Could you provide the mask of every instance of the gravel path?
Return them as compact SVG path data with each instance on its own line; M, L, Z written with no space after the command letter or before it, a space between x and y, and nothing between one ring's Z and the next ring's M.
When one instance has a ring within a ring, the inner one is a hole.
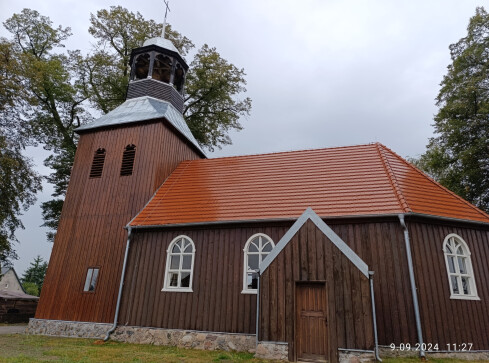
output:
M0 334L17 334L17 333L21 334L25 333L25 328L26 330L27 325L0 325Z

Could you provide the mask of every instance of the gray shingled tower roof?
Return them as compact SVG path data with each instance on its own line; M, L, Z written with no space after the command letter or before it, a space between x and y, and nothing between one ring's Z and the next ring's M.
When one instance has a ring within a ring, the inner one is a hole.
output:
M191 132L186 122L181 114L168 102L147 96L127 100L122 104L110 112L91 123L79 127L75 131L79 133L95 129L141 122L164 118L190 142L205 156L204 152Z

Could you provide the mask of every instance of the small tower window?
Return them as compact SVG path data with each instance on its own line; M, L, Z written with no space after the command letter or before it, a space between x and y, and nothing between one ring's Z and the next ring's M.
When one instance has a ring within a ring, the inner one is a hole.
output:
M92 178L99 178L103 175L102 174L104 163L106 153L105 149L101 148L99 148L95 153L94 155L92 164L89 177Z
M136 148L136 146L131 144L131 145L126 146L125 151L124 149L121 168L120 174L121 176L125 176L132 175L135 156Z
M170 57L160 54L158 54L155 58L153 67L153 71L152 78L156 80L162 81L168 83L170 82L171 71L172 65L172 60Z
M150 62L150 54L146 53L138 56L135 61L135 69L134 78L137 79L145 79L148 77Z
M174 79L174 85L178 92L182 92L184 81L184 71L182 67L178 62L176 65Z
M475 283L471 260L471 255L468 246L462 238L455 234L450 234L445 239L443 246L443 250L445 257L447 272L452 299L464 299L479 300Z
M96 287L98 277L99 273L99 268L88 268L83 292L94 292Z

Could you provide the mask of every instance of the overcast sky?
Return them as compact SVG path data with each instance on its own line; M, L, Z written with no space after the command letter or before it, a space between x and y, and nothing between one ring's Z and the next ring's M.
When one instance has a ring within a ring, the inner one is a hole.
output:
M173 27L188 37L199 47L206 43L217 48L222 57L246 71L248 95L254 101L251 116L241 120L244 130L231 134L234 143L208 156L212 157L359 144L379 141L404 157L421 155L433 130L431 124L436 111L435 100L443 76L450 61L448 46L464 36L469 19L483 2L468 0L355 1L305 0L300 1L268 0L231 1L227 0L171 0L169 20ZM73 36L67 41L67 48L88 51L92 39L88 32L90 14L113 5L120 5L162 23L164 11L163 1L51 0L0 0L0 22L25 8L34 9L51 18L54 24L72 27ZM20 275L38 253L48 260L52 245L46 242L39 203L22 216L26 229L17 233L20 243L16 248L20 258L13 264ZM49 172L41 163L48 154L42 150L29 150L39 171L45 175ZM39 195L39 202L49 200L52 188L46 184L43 193ZM2 27L0 35L9 37L9 33Z

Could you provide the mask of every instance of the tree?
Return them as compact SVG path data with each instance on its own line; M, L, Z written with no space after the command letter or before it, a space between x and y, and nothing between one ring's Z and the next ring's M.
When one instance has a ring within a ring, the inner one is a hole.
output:
M89 55L83 55L78 51L61 51L64 42L71 34L70 28L54 27L50 19L33 10L25 9L19 14L15 14L3 24L12 35L12 40L0 40L0 52L4 48L9 57L9 65L12 70L12 82L5 83L6 87L0 91L0 101L9 98L8 108L0 109L0 119L6 128L14 130L23 144L40 145L53 153L44 163L55 171L46 179L55 186L54 199L42 204L44 225L56 230L76 149L77 139L73 129L93 119L88 111L91 107L103 113L109 112L124 101L130 73L130 53L133 48L141 46L145 39L160 35L162 26L151 20L145 20L139 12L135 14L120 6L114 6L107 10L101 10L91 15L89 31L96 41ZM245 72L221 58L216 49L204 45L195 55L188 75L185 114L190 128L201 145L211 150L232 142L227 133L232 129L242 129L239 118L249 114L252 101L248 98L240 100L239 95L245 92ZM167 25L166 36L172 41L184 57L194 48L194 43ZM54 231L47 234L49 239L54 238Z
M5 264L7 259L16 258L15 252L13 248L13 243L17 241L15 235L15 231L19 228L24 228L19 216L23 210L25 210L35 202L35 195L41 188L41 178L33 171L31 161L21 154L20 148L0 133L0 264Z
M46 263L39 255L34 259L34 261L30 263L30 267L25 271L21 279L22 283L25 289L27 285L31 292L32 293L27 293L37 296L40 294L46 273L48 265L47 261ZM36 292L32 288L32 283L37 289L39 293L36 294L32 292Z
M39 288L38 287L35 283L29 282L25 282L21 284L23 288L26 293L26 294L34 296L40 296Z
M186 90L187 94L185 101L184 115L191 131L201 145L213 150L213 147L233 143L227 133L232 129L241 130L242 126L239 122L240 116L248 115L251 108L251 99L236 100L235 96L247 90L243 87L246 83L244 70L238 68L221 57L215 48L210 48L206 43L198 52L190 65L190 72L188 73Z
M186 91L184 115L190 128L200 145L210 150L231 143L228 133L231 129L242 130L239 117L249 115L251 108L251 98L245 98L241 100L238 96L246 91L246 83L244 70L238 68L221 57L217 50L205 44L194 55L186 81ZM92 105L104 113L109 111L123 102L129 79L131 50L142 45L145 39L160 36L163 24L158 24L151 20L145 20L139 12L135 14L120 6L113 6L108 10L99 10L96 15L91 15L89 32L95 37L97 43L92 55L85 60ZM175 44L182 56L186 56L194 47L194 43L167 24L165 35Z
M81 56L77 50L66 54L54 52L54 48L64 48L63 42L71 35L70 28L52 27L52 22L46 17L33 10L25 9L19 14L15 14L4 23L5 28L13 34L13 41L3 40L3 48L8 49L10 61L16 67L10 67L20 91L0 113L4 130L17 130L18 142L24 145L33 145L42 144L44 148L53 153L44 163L51 167L55 170L47 179L55 185L54 197L63 198L75 152L77 139L73 129L92 119L82 104L89 97L78 68ZM43 214L47 226L56 225L61 210L50 209L52 202L42 204ZM7 93L15 93L9 89Z
M430 139L426 151L417 162L418 166L442 184L462 197L483 209L489 212L489 15L483 7L478 7L475 14L470 20L467 30L467 36L449 46L452 62L441 84L441 88L436 101L439 109L434 119L434 124L436 136Z

